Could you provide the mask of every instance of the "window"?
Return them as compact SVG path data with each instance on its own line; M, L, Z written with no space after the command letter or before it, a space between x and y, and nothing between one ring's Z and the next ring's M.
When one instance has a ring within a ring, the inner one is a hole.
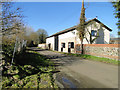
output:
M68 42L68 48L74 48L74 42Z
M71 48L74 48L74 42L71 42Z
M97 31L93 30L92 29L91 34L92 36L96 36L97 35Z
M71 42L68 42L68 48L71 48Z
M62 45L62 48L65 48L65 43L62 43L61 47Z
M73 31L72 32L75 36L75 31Z

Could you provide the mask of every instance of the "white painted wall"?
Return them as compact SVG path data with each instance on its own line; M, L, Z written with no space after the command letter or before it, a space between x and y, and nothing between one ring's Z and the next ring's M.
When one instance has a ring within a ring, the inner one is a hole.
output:
M76 34L77 32L76 37L76 44L81 44L81 40L79 38L78 31L76 29ZM88 43L86 39L83 39L83 44L88 44ZM88 38L89 39L88 35L86 33L86 35Z
M46 44L45 43L43 44L38 44L38 48L39 47L43 49L46 49Z
M110 31L103 27L99 23L96 22L94 22L96 24L97 27L94 26L94 24L87 26L88 31L90 31L91 32L91 30L95 30L99 32L99 37L97 37L97 39L94 42L93 44L109 44L109 40L110 40ZM88 33L86 29L86 35L85 36L87 37L88 40L90 40L90 35ZM89 44L90 42L87 41L86 39L83 40L83 44ZM94 39L96 37L93 36L92 38ZM80 44L80 40L78 40ZM99 31L98 30L99 30Z
M63 48L63 52L68 52L68 42L74 42L74 46L75 48L76 40L76 30L75 30L62 34L59 35L59 51L61 51L61 43L65 43L65 48ZM74 50L71 51L74 52Z
M54 44L55 40L54 39L56 38L52 37L50 37L46 39L46 45L48 49L48 44L51 44L51 50L54 50Z
M94 24L90 25L87 25L85 29L85 36L86 38L83 39L83 44L90 44L90 36L89 31L91 34L91 30L95 30L96 31L100 28L100 24L96 22L93 22L95 23L97 27L94 26ZM76 38L77 44L81 44L81 42L78 36L79 35L76 36L77 40ZM97 40L95 40L93 44L95 44ZM93 39L96 37L92 36L92 40ZM77 32L78 34L78 31ZM87 41L86 39L87 38Z
M59 47L58 45L58 51L61 51L61 43L65 43L65 48L63 48L63 52L68 52L68 42L74 42L74 48L76 44L81 44L81 42L79 38L78 31L76 30L72 30L74 31L70 31L63 34L58 35L59 42L58 43ZM95 41L94 44L108 44L109 43L110 35L110 31L100 25L99 23L95 22L97 26L98 27L94 27L94 24L90 25L87 26L87 28L91 33L91 30L98 30L99 28L99 34L100 38L99 36ZM46 40L46 44L47 46L50 42L51 44L52 50L54 50L54 48L55 38L53 37L49 37L51 38L47 38ZM90 36L87 31L86 29L86 36L88 40L90 40ZM85 38L83 41L83 44L90 44L90 42L88 42ZM72 50L73 53L74 51L74 49L70 49ZM94 36L93 38L95 38Z
M104 32L102 28L99 30L99 36L96 40L96 44L104 44Z
M76 30L72 30L74 31L65 32L67 33L61 34L59 35L59 39L62 39L74 37L76 36ZM75 31L75 35L74 33Z
M102 28L104 29L104 42L105 44L109 44L110 40L110 30L109 32L106 28Z

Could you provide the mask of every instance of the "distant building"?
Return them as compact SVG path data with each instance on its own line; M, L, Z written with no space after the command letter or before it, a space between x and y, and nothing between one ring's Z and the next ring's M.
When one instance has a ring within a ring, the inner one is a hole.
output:
M120 38L110 38L110 44L120 44Z
M80 44L81 42L78 36L78 31L76 29L77 26L73 26L73 27L66 29L62 31L56 33L48 37L47 37L46 41L46 45L48 49L54 50L62 52L69 52L73 53L75 52L75 48L74 50L76 44ZM94 18L94 19L87 21L85 24L87 28L85 31L86 31L85 37L86 35L87 39L88 40L84 39L83 42L83 44L90 44L90 36L87 31L91 32L92 38L95 38L97 31L99 32L99 36L94 42L94 44L109 44L110 40L110 31L112 31L111 29L98 20L99 19ZM89 23L93 22L97 25L97 29L96 27L94 27L93 23L91 24Z

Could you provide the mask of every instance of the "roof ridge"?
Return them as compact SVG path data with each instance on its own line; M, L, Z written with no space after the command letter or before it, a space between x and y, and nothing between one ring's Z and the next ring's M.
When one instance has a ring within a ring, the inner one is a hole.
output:
M76 29L77 25L75 25L71 27L60 31L47 37L47 38L61 34L72 30L75 29ZM97 18L93 18L93 19L86 21L85 24L86 24L94 20L101 24L110 31L112 31L110 28L105 25L99 20Z

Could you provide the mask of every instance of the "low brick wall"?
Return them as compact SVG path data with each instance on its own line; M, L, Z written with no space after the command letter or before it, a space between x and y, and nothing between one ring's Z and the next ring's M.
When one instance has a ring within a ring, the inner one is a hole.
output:
M110 58L111 59L120 60L120 58L118 56L120 55L119 52L120 54L120 49L118 47L120 44L84 44L84 53L90 55L101 57ZM81 52L80 44L77 44L75 48L76 53L80 54Z

